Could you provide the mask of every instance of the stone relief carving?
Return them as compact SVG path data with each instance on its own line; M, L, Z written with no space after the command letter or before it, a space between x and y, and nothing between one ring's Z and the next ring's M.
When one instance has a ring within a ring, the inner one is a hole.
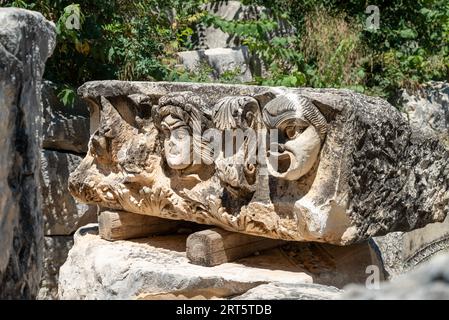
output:
M327 122L325 118L314 104L307 98L292 94L279 96L268 103L263 110L264 121L268 128L278 129L279 134L278 147L279 151L269 159L273 160L268 162L268 167L270 174L277 178L289 180L297 180L310 171L317 160L321 147L326 135L327 127ZM273 166L277 166L278 170L274 170Z
M170 168L177 170L184 170L196 165L196 169L199 170L203 164L211 164L212 161L208 144L202 140L200 136L205 129L211 125L210 120L205 114L206 107L200 96L196 95L191 92L181 92L166 95L159 99L159 104L152 109L152 114L156 125L164 136L164 150L165 160Z
M388 217L394 203L381 204L390 196L381 190L361 191L357 184L372 176L371 161L376 158L378 167L390 172L406 167L410 170L406 158L412 156L418 162L426 158L415 151L429 143L425 140L412 143L404 132L410 130L387 102L366 100L348 93L291 90L241 86L152 83L92 82L80 87L80 94L90 101L95 112L100 114L96 130L92 135L87 156L71 177L69 184L70 191L79 201L135 213L216 225L230 230L279 239L349 244L383 232L387 227L388 231L411 229L426 223L444 218L448 207L447 182L438 174L428 178L441 181L429 191L435 201L420 208L424 213L415 224ZM370 140L375 134L382 135L382 126L390 126L395 133L395 141L384 141L373 147L388 150L394 143L399 159L394 163L372 154L373 144ZM361 198L371 196L376 203L372 209L357 207ZM389 182L391 174L373 176L373 183ZM447 168L440 160L421 164L434 168ZM447 151L438 146L438 152L444 155ZM353 136L352 140L345 139L348 134ZM385 113L391 118L382 120ZM359 155L366 163L360 163Z
M257 100L251 97L241 96L243 97L226 97L219 100L213 107L213 120L215 128L219 130L218 134L221 139L221 147L219 147L219 154L215 161L218 178L230 197L240 198L246 198L254 193L256 188L257 162L256 155L257 151L256 136L257 132L261 129L261 113Z

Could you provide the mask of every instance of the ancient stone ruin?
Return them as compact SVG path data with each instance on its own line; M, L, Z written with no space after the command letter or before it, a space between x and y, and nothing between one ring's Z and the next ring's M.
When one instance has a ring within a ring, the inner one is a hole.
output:
M378 280L383 281L407 272L438 253L449 250L449 183L446 111L448 96L447 83L430 83L419 97L403 93L405 115L384 100L344 90L187 83L100 81L86 83L77 90L81 99L71 109L61 106L50 83L42 81L45 62L55 46L55 27L39 14L24 10L0 9L0 75L0 148L0 281L0 298L79 299L157 299L180 298L271 299L315 299L405 297L447 297L447 288L441 288L441 279L447 279L447 257L412 273L398 284L387 285L384 292L374 293L366 289L367 270L378 270ZM407 286L421 286L421 291L411 292ZM351 282L365 285L347 287Z
M0 106L1 110L0 117L0 196L0 299L30 299L36 296L39 286L43 255L43 227L39 176L42 135L42 125L41 82L47 58L51 55L56 43L55 25L47 20L39 13L15 9L0 9Z
M445 218L449 206L447 151L438 140L413 129L396 109L381 99L366 96L343 90L293 89L229 85L166 83L132 83L108 81L87 83L79 89L79 94L89 101L93 110L92 131L88 154L70 178L69 187L73 196L81 202L136 214L215 225L227 230L276 239L300 241L312 241L346 245L394 231L408 231Z

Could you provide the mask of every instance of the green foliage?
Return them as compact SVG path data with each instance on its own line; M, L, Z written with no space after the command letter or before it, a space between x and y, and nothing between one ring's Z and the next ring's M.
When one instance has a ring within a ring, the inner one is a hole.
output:
M256 45L251 45L250 49L268 63L271 81L259 79L259 83L277 84L276 79L289 78L295 72L305 76L304 81L298 81L296 85L304 85L316 87L345 87L370 94L378 95L388 98L393 98L398 88L417 88L419 84L431 80L449 80L449 2L445 0L414 0L392 1L380 0L369 3L364 0L281 0L277 1L261 0L243 0L246 5L262 5L269 9L271 17L286 19L297 31L293 39L280 40L280 43L289 43L289 48L296 52L295 63L291 63L289 59L282 56L276 42L271 41L269 55L261 43L265 40L256 37ZM225 24L212 21L214 25L240 35L240 29L253 30L252 35L242 35L251 42L257 32L260 21L238 23L229 28ZM369 4L378 5L380 12L380 28L375 31L368 30L364 24L369 15L364 11ZM287 62L287 68L277 68L277 65L271 65L273 56L278 65Z
M70 88L64 88L58 93L58 97L65 106L69 106L73 107L75 101L76 93L74 89Z
M183 66L179 66L173 70L171 72L166 79L168 81L193 82L211 82L211 75L213 71L212 67L208 64L203 61L198 67L196 71L192 71L186 70Z
M360 69L360 65L354 65L351 60L356 50L360 57L360 40L356 30L348 30L349 28L344 20L344 16L332 17L325 9L312 11L312 15L304 14L301 20L304 25L303 35L280 35L276 34L279 19L289 19L285 14L271 14L271 18L264 12L259 19L251 21L228 21L215 16L209 16L202 20L208 25L212 25L226 32L237 36L242 44L248 46L249 50L260 59L266 68L265 72L256 78L256 83L264 85L279 85L293 87L307 85L317 87L349 87L356 90L363 91L363 86L359 85L360 76L364 76L363 70ZM329 39L335 39L332 43ZM290 28L295 28L291 24Z
M76 88L86 81L110 79L133 80L164 80L175 74L176 52L192 48L192 39L194 25L204 14L199 8L206 0L166 0L162 1L152 0L129 1L125 0L85 0L74 3L70 0L6 0L2 4L8 6L14 6L39 11L50 20L55 21L57 32L57 46L46 67L45 78L58 84L60 88L60 96L65 102L70 103L69 88ZM79 29L70 27L70 21L73 17L74 12L79 13Z
M278 27L277 21L263 13L258 20L248 21L230 21L211 15L205 16L203 21L206 25L210 25L219 28L225 32L237 36L242 44L247 46L252 53L257 55L268 69L268 74L256 77L257 84L269 85L300 86L305 84L305 75L299 70L303 62L303 57L298 47L297 37L269 37Z
M240 43L247 46L254 57L252 63L259 71L253 83L267 85L327 87L347 88L392 99L399 88L417 88L421 83L431 80L449 80L449 0L411 0L393 1L379 0L369 3L364 0L242 0L246 5L261 5L267 8L256 20L228 21L202 11L202 5L213 0L82 0L4 0L1 5L14 6L39 11L56 23L58 42L54 53L47 64L45 77L60 85L60 98L68 105L74 97L74 88L89 80L117 79L126 80L210 81L213 71L209 65L202 65L195 73L178 66L176 52L194 49L196 23L217 27L230 34L236 36ZM380 29L370 30L364 25L369 15L365 11L369 4L378 5L380 12ZM239 70L230 70L221 75L218 81L227 83L238 82ZM73 12L79 13L80 29L66 28L73 16ZM280 20L285 22L294 32L287 34L278 32Z

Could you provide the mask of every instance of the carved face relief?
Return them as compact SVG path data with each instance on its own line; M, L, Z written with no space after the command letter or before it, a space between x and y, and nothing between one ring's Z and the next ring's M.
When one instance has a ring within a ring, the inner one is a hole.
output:
M168 166L173 169L180 170L187 168L192 163L192 147L189 127L181 120L169 115L164 118L161 124L165 136L164 143L165 156Z
M164 142L165 158L169 167L176 170L183 170L189 167L191 168L203 163L212 163L210 148L207 141L202 141L201 136L205 129L212 126L205 111L206 107L200 96L188 91L184 92L174 92L161 97L157 106L152 109L152 117L156 126L164 135ZM196 166L198 170L201 170L201 166Z
M231 96L220 99L215 105L213 109L213 121L217 129L221 130L234 129L240 128L241 129L253 128L256 120L256 115L259 109L257 100L251 97L245 96Z
M297 180L310 171L318 158L322 143L325 137L327 123L324 117L313 103L309 99L292 94L277 97L266 104L263 111L264 121L269 129L278 129L278 142L271 146L271 150L278 150L269 152L268 167L269 173L275 177L288 180Z
M256 131L258 123L261 119L258 102L254 98L247 96L229 96L221 99L216 103L213 109L213 121L216 128L222 132L223 138L223 150L215 163L218 176L221 182L232 195L236 197L242 197L244 194L254 192L254 186L256 170Z

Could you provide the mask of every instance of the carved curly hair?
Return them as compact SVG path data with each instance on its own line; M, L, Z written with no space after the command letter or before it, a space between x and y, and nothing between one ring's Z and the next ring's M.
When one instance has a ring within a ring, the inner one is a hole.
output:
M193 142L194 164L198 158L199 159L206 161L212 162L211 149L208 143L202 140L201 136L204 131L212 126L212 121L205 115L206 105L199 95L197 95L190 91L183 91L179 92L173 92L161 97L157 105L152 110L152 117L156 127L161 131L163 119L169 115L171 115L183 121L189 128L189 132L193 137Z
M316 106L312 102L309 98L294 94L288 94L286 95L282 95L277 97L266 104L263 110L263 118L266 125L270 128L276 128L284 121L290 118L295 118L297 109L302 108L304 119L316 128L321 139L324 140L327 130L327 123L326 119Z

